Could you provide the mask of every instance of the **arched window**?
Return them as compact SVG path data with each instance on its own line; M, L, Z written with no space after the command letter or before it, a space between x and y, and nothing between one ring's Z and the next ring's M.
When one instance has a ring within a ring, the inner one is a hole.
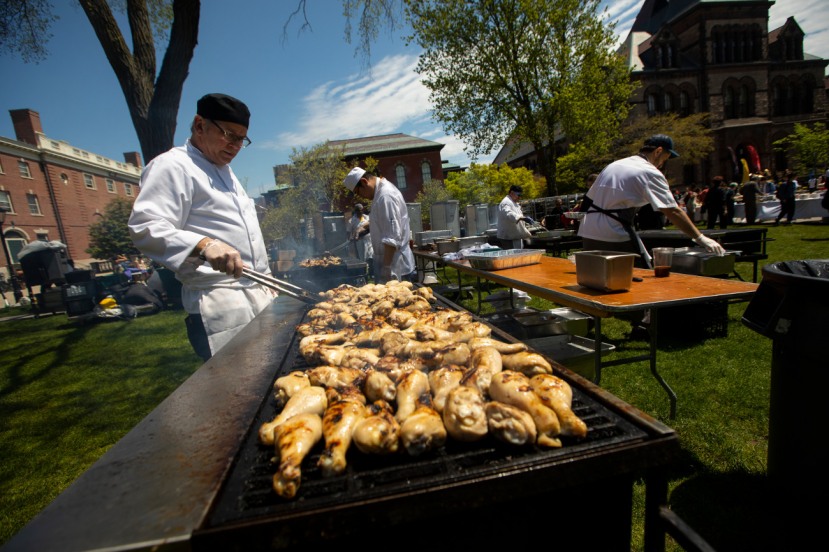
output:
M688 116L691 112L691 103L690 96L688 92L684 90L680 92L679 98L680 104L679 108L681 116Z
M396 184L399 189L406 189L407 187L405 168L402 164L398 164L395 169L396 177Z
M736 118L735 107L735 101L733 88L730 86L726 86L724 90L724 118L729 119Z
M747 85L742 85L739 90L738 107L738 117L750 117L749 102L749 93Z
M648 115L655 115L657 112L657 98L655 93L651 93L647 95L647 105Z
M430 162L424 160L421 164L422 180L424 184L432 179Z

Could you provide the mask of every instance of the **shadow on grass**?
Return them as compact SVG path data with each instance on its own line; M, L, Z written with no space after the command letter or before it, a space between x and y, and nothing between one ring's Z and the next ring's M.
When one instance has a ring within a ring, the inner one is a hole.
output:
M775 530L776 525L775 505L767 477L763 475L736 472L721 474L701 474L690 478L674 488L670 495L670 508L713 546L718 551L750 550L756 552L777 550Z

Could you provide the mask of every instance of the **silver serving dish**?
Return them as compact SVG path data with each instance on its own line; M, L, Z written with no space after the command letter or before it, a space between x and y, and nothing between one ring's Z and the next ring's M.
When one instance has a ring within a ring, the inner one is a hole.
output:
M683 248L675 248L673 255L671 269L680 273L707 276L718 276L731 274L734 270L735 261L737 252L731 251L727 251L723 257L709 252L703 248L695 248L685 247Z
M611 251L592 250L575 252L576 263L577 281L579 285L605 291L625 291L630 289L631 285L634 261L640 255L632 253L626 253Z

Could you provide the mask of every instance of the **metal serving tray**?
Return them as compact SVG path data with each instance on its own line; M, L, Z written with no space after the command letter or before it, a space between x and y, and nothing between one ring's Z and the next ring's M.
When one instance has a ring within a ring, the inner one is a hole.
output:
M682 273L706 276L715 276L731 274L734 270L735 261L737 252L727 250L725 255L721 256L709 252L703 248L693 248L685 247L683 248L675 248L672 259L672 270Z
M542 256L546 250L540 249L508 249L465 256L473 268L484 270L498 270L517 267L539 263Z

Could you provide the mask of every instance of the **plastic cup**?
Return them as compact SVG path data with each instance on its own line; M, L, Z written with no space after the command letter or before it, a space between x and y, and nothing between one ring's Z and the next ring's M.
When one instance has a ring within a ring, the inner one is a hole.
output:
M672 263L674 248L663 247L659 247L652 250L654 270L654 274L657 278L669 276Z

